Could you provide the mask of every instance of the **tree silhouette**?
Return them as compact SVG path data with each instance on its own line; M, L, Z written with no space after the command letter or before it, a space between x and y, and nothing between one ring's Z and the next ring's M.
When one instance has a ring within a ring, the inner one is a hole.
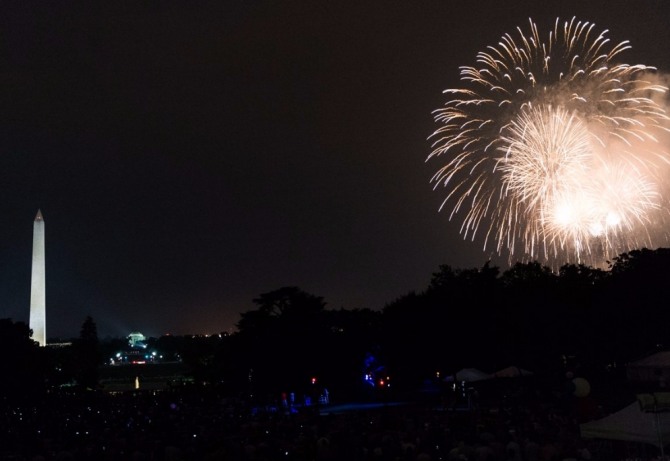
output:
M241 314L238 327L250 370L253 369L253 385L264 390L299 386L309 381L311 375L319 373L321 366L320 356L323 352L323 342L328 335L323 298L307 293L296 287L284 287L264 294L253 300L258 309Z
M667 304L670 275L670 249L664 248L653 250L644 248L622 254L614 258L604 292L603 312L602 318L608 330L602 340L612 344L612 353L621 360L637 359L636 355L659 347L670 346L666 325L670 322L670 311Z
M91 316L87 316L82 325L79 338L74 341L75 373L78 384L82 387L88 389L94 389L98 387L99 371L99 367L101 364L101 356L96 324Z
M45 370L45 359L43 348L40 348L37 342L31 339L32 332L24 322L14 322L10 319L0 319L0 348L3 352L3 376L0 380L0 396L12 401L30 397L44 388Z

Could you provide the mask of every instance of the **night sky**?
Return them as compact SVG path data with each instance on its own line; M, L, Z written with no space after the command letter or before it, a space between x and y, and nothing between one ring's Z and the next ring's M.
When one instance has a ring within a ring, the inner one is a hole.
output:
M324 299L330 309L379 308L412 290L422 291L441 263L457 268L480 267L493 256L482 251L483 241L464 241L458 233L460 223L437 211L445 190L433 191L429 181L438 163L424 161L431 150L428 137L436 127L431 112L444 104L443 89L459 86L458 66L474 64L476 53L519 25L526 31L529 16L545 31L557 17L595 22L598 30L608 29L612 41L630 40L633 48L621 57L631 64L644 63L670 73L670 2L665 0L551 1L230 1L206 2L2 2L0 16L0 317L28 322L32 226L37 209L42 209L46 227L47 336L67 338L77 336L87 314L96 320L100 336L123 336L136 329L147 335L232 332L241 312L253 309L255 296L286 286L297 286ZM492 260L504 269L507 260Z

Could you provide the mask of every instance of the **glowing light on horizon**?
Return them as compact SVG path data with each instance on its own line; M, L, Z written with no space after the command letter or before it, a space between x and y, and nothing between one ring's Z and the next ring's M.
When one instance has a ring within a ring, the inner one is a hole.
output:
M434 141L428 160L445 159L430 182L448 189L441 208L450 207L449 219L462 214L461 235L473 239L483 234L484 248L492 241L498 254L506 253L510 258L541 260L555 266L570 262L600 265L605 259L642 246L653 246L667 241L670 156L668 149L670 119L666 113L668 88L662 85L653 67L615 62L620 53L631 48L626 40L612 47L605 31L597 33L594 24L573 19L563 23L558 19L544 41L532 19L528 35L518 28L515 36L505 33L498 44L476 55L478 67L461 67L461 80L467 87L444 91L452 98L433 114L440 127L430 136Z

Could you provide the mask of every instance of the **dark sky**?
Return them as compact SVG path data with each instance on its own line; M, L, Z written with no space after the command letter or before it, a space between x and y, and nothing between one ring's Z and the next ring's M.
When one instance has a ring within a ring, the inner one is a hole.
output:
M634 48L625 57L670 72L670 3L664 0L568 1L293 1L235 0L210 2L2 2L0 14L0 316L28 322L33 218L40 207L45 218L47 267L47 336L76 337L85 317L92 314L102 335L122 336L135 329L150 335L230 331L259 294L290 285L323 297L330 308L379 308L412 290L423 290L440 263L462 268L480 267L491 256L482 251L482 242L462 241L457 222L437 210L445 191L433 192L429 181L436 164L423 162L431 149L427 138L436 127L430 112L443 104L442 89L458 86L458 65L473 65L476 53L531 17L543 28L558 16L593 21L615 41L630 40Z

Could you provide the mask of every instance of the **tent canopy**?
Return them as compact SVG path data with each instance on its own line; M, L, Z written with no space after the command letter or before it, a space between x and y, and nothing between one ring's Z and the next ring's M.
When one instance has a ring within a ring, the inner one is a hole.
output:
M619 411L603 418L579 425L582 438L595 438L639 442L651 444L657 447L661 447L661 439L664 446L670 443L670 413L654 413L642 411L640 404L636 401Z
M457 372L446 376L445 379L446 382L454 382L454 378L458 382L471 382L480 381L492 378L490 374L474 368L466 368L460 370Z
M670 351L660 351L636 361L627 364L627 366L638 367L653 367L655 368L670 367Z

